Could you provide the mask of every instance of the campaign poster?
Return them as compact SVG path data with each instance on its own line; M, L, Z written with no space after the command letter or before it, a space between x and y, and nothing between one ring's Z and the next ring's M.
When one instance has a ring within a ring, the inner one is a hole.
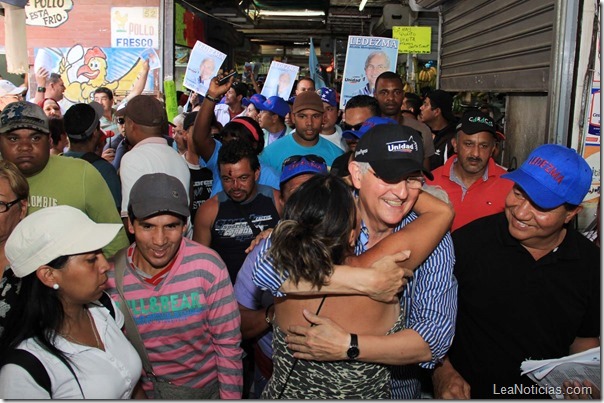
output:
M263 87L261 93L263 95L268 98L268 97L277 95L285 100L288 100L292 91L295 80L299 70L299 66L292 65L274 61L272 61Z
M223 63L226 58L225 54L199 41L197 41L190 54L188 63L186 69L183 86L201 95L205 96L212 78L216 76Z
M399 44L399 40L391 38L359 36L349 36L344 70L342 88L340 100L340 109L344 109L348 100L354 96L359 95L368 95L373 96L375 81L380 74L386 71L396 72L397 59Z
M149 62L149 66L150 70L155 70L160 68L161 66L161 61L156 51L152 48L148 48L143 51L140 56L143 59Z

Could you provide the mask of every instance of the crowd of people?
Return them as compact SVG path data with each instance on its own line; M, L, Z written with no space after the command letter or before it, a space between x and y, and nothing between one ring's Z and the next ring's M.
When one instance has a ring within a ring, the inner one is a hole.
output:
M262 97L258 84L205 75L201 81L207 93L190 95L181 113L170 122L162 97L143 93L148 63L126 98L115 107L115 94L104 86L93 91L91 102L71 105L64 103L61 75L42 69L36 72L37 93L26 102L27 89L0 79L0 398L306 399L545 398L551 393L519 373L523 360L558 358L600 346L600 280L599 247L576 230L575 222L592 181L592 169L579 154L565 145L539 145L519 168L511 171L495 162L504 137L491 114L475 107L454 115L452 94L438 89L421 96L404 91L401 76L388 70L389 60L377 52L364 65L370 82L340 110L337 88L317 88L310 77L299 77L291 93ZM560 394L568 398L600 398L600 386L578 377L566 380Z

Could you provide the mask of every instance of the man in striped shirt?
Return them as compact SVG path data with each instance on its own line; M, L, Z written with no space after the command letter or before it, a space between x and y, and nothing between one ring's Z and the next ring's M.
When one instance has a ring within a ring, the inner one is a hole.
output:
M457 283L453 275L454 255L450 233L446 234L435 247L429 248L428 257L421 263L408 283L400 299L401 307L406 313L405 330L385 336L358 335L356 347L353 342L357 335L352 335L328 319L305 313L306 318L317 327L294 326L287 329L294 334L287 337L288 347L298 352L295 357L302 359L329 361L348 359L396 365L392 367L392 399L416 399L421 397L420 368L431 369L442 360L453 340L457 307ZM356 242L355 254L360 254L372 248L383 254L384 246L381 242L419 218L412 210L419 196L424 175L432 176L423 166L423 143L417 132L405 126L384 124L376 126L363 135L356 148L354 161L349 164L353 184L358 191L358 212L362 218L361 230ZM274 274L261 249L253 280L258 286L271 289L277 297L282 295L278 290L292 292L283 285L284 279ZM345 275L340 278L336 267L327 289L339 289L341 294L348 284L348 293L357 294L358 290ZM417 258L427 248L424 240L420 246L416 240L402 244L413 251L411 258ZM426 237L425 233L434 230L431 225L414 232L413 238ZM449 228L450 220L442 227ZM268 241L262 249L268 248Z
M128 210L128 229L134 236L135 242L127 248L125 259L116 259L115 265L126 264L123 282L124 296L135 321L156 376L175 385L207 390L207 398L240 399L242 390L242 356L239 312L226 266L215 251L183 237L189 212L187 191L178 179L163 173L145 174L133 185ZM108 282L109 291L116 302L120 302L115 281L115 270L111 270ZM158 397L149 378L142 376L142 385L150 399Z

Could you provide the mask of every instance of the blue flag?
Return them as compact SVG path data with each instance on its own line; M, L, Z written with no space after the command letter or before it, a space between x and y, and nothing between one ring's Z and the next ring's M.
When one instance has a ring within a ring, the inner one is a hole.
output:
M310 77L315 81L315 88L318 89L322 87L327 87L323 79L318 61L315 51L312 37L310 39L309 63Z

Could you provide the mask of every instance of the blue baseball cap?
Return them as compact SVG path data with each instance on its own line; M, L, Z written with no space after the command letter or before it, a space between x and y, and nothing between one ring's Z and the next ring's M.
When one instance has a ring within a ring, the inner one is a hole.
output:
M290 107L285 100L278 96L271 96L262 104L257 106L257 109L261 111L264 110L274 113L284 118L290 111Z
M342 137L349 140L357 140L361 138L366 132L372 128L377 125L384 124L399 124L394 119L376 116L372 116L361 124L358 129L346 130L342 131Z
M253 104L256 108L257 109L259 109L259 105L261 105L266 101L266 97L263 95L259 94L255 94L248 98L247 97L242 99L242 105L245 107L249 106L249 104Z
M323 158L310 153L309 155L297 155L289 157L284 161L280 178L280 185L288 181L294 177L303 174L320 174L327 175L328 173L327 165Z
M525 162L517 169L501 176L516 183L538 207L545 209L555 208L566 203L577 205L581 203L589 190L592 182L592 170L586 161L575 150L559 145L547 144L538 147L530 154Z
M320 96L322 101L329 104L331 106L337 106L336 92L334 89L326 87L321 87L317 92Z

